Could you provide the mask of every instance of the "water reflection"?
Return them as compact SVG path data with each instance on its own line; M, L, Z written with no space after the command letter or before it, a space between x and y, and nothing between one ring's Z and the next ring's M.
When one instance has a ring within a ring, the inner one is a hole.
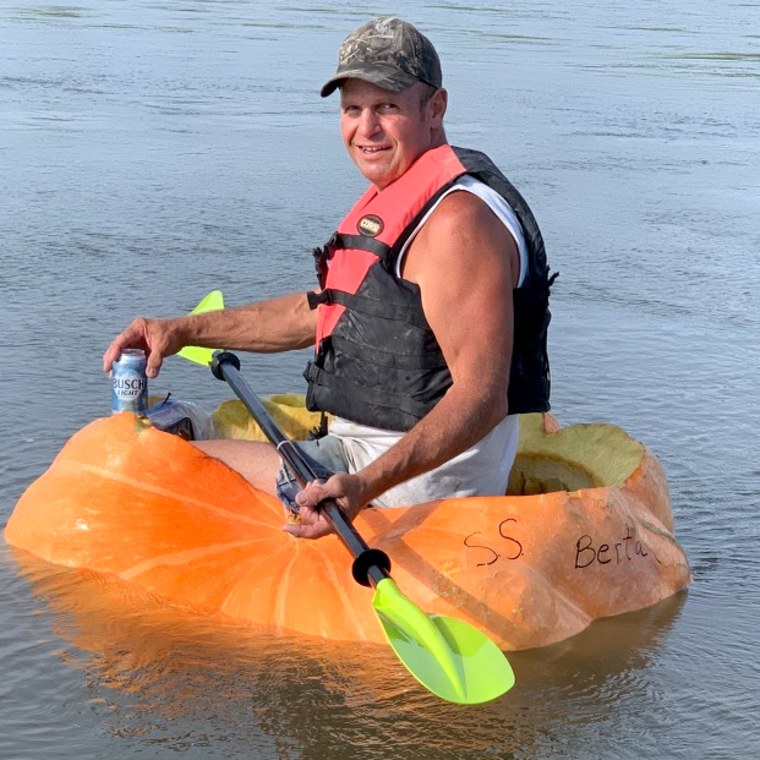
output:
M413 681L388 648L277 635L217 616L168 604L137 588L90 571L68 570L49 565L24 551L12 552L35 594L52 610L49 619L55 636L69 643L57 655L62 664L79 672L86 685L87 704L112 733L121 737L138 737L179 750L225 743L252 745L279 758L350 757L359 745L365 758L386 758L388 742L393 742L393 758L420 758L420 748L441 758L523 757L552 748L554 731L561 725L569 737L597 722L601 714L618 714L632 703L661 698L647 675L685 602L682 593L647 610L600 621L575 638L547 648L509 654L519 682L512 692L490 704L465 709L439 701ZM322 729L327 714L331 723L329 734Z

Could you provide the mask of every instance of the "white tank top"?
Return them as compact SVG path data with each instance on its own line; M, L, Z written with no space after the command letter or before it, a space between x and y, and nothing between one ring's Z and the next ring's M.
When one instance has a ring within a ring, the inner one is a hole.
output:
M425 223L441 201L448 195L458 190L468 191L482 199L503 223L514 239L518 248L520 270L517 285L518 289L523 283L527 269L528 259L527 245L522 226L515 212L505 199L492 188L484 183L469 175L464 175L457 180L436 202L427 212L404 245L398 257L396 265L396 276L401 278L402 261L409 247L421 228Z

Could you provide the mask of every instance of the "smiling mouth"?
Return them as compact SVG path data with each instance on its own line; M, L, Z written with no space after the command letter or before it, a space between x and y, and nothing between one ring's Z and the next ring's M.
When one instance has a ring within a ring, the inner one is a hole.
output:
M370 155L379 153L388 150L388 147L358 146L360 151L366 155Z

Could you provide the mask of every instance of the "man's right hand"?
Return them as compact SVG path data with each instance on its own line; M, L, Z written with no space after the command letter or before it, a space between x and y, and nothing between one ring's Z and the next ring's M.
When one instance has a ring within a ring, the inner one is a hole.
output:
M103 355L103 372L110 372L113 364L125 349L132 348L141 349L145 351L147 361L146 368L146 373L149 378L154 378L158 375L164 358L178 352L184 345L179 337L179 324L182 319L150 319L141 317L132 321L129 326L114 339Z

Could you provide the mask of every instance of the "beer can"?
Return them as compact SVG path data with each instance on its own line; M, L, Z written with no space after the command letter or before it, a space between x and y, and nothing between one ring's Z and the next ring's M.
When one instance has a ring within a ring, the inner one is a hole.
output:
M148 387L146 371L146 359L145 352L140 349L125 349L112 367L112 414L124 411L130 411L139 415L144 415L147 407L148 393Z

